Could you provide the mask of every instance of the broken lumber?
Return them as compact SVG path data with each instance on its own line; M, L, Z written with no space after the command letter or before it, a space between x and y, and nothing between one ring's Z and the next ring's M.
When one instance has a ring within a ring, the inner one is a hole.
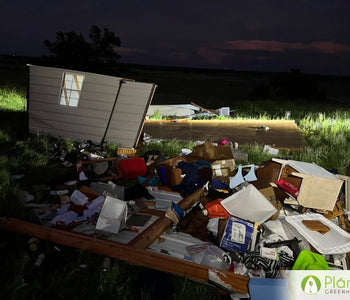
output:
M0 220L0 227L11 231L32 236L59 244L84 250L125 261L138 266L142 266L155 269L164 272L171 273L175 275L186 277L193 280L206 283L208 282L210 267L168 256L164 254L160 254L141 249L135 249L117 242L95 238L84 234L56 229L47 227L13 218L6 218L2 217ZM221 278L225 285L229 285L232 291L243 293L248 293L248 287L249 277L235 274L228 271L220 270Z
M165 216L165 214L159 218L145 230L134 238L133 240L128 243L128 246L137 249L146 249L162 234L173 224L172 220ZM190 209L195 203L199 201L201 197L204 193L204 189L202 188L188 196L182 199L177 205L185 211Z

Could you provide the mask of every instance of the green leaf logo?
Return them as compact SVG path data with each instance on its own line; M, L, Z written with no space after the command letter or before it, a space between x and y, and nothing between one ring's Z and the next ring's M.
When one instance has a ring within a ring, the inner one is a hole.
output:
M321 287L321 282L317 277L313 275L305 276L301 283L301 287L304 293L309 295L313 295L318 293L320 291Z

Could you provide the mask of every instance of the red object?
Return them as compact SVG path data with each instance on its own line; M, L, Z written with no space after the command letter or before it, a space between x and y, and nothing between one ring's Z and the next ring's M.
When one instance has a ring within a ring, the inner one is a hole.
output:
M226 210L220 203L223 200L221 199L217 199L210 202L205 205L205 209L207 210L207 214L209 218L222 218L226 219L229 217L229 213Z
M123 178L126 179L136 179L140 176L145 176L147 172L147 166L144 160L144 158L140 157L142 158L129 158L120 160L119 163Z
M288 181L284 179L281 179L275 182L275 184L280 188L286 192L290 194L295 198L297 198L299 192L299 188L294 185Z

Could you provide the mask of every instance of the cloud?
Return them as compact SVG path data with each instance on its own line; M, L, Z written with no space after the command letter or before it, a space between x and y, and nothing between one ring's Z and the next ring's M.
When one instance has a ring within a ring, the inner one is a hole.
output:
M317 51L322 53L333 54L337 54L345 52L350 52L350 46L342 44L335 43L331 41L316 41L311 43L311 47Z
M301 43L289 43L274 41L252 40L238 40L234 41L230 41L226 42L224 48L228 50L245 50L258 51L279 52L283 52L287 50L303 49L304 47L305 46Z
M221 44L217 44L208 46L201 47L197 50L197 54L202 58L202 60L215 65L219 65L224 59L226 57L234 51L262 51L272 53L281 53L289 51L306 51L317 52L325 54L335 55L348 52L350 53L350 46L344 44L336 43L332 41L314 41L310 43L295 43L275 41L253 40L236 40L232 41L227 41Z

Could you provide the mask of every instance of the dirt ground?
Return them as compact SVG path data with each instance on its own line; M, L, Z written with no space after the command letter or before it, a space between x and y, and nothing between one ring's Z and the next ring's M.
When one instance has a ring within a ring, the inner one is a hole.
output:
M152 139L157 139L168 140L175 139L185 141L189 140L200 141L219 142L224 139L227 139L234 143L236 142L240 145L258 144L263 146L268 145L280 149L287 149L300 150L304 148L307 144L299 129L293 120L280 121L280 120L267 121L263 120L215 121L205 121L199 120L193 121L185 120L183 121L146 121L144 125L144 131Z

